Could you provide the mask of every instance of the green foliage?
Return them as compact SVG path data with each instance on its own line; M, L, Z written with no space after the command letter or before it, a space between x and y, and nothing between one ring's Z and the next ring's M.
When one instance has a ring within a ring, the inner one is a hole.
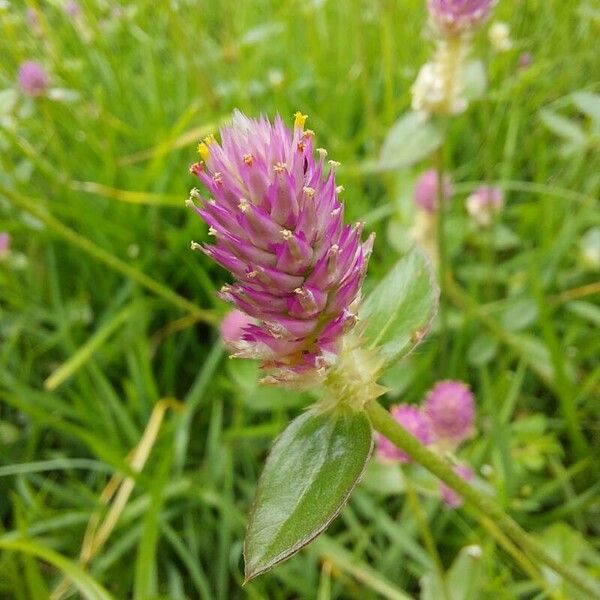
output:
M383 170L406 168L424 159L441 146L443 139L443 135L438 124L434 121L428 120L414 112L407 112L394 123L386 137L381 150L378 167Z
M225 310L214 294L229 276L189 249L190 239L203 240L207 229L182 205L194 181L187 173L199 138L215 131L235 106L252 114L279 112L289 123L296 109L308 113L317 144L342 163L337 176L349 221L364 220L377 237L365 289L366 298L406 250L411 213L411 183L430 163L427 157L402 172L374 172L388 131L410 108L410 86L432 47L420 34L426 20L422 0L386 2L181 0L117 3L85 0L78 20L67 17L60 2L13 2L0 5L0 230L12 234L11 252L0 263L0 598L47 598L66 571L47 554L27 555L13 543L34 544L77 565L87 522L101 505L99 497L112 473L133 476L134 490L108 542L83 571L98 585L119 600L149 593L159 598L215 600L307 598L325 600L419 597L421 579L435 570L396 472L375 487L367 477L327 532L328 547L317 542L243 588L242 546L246 521L265 457L273 441L312 399L309 394L259 387L255 365L226 360L213 325ZM484 33L476 39L472 58L485 58L487 93L448 125L443 158L456 183L447 217L449 269L456 285L445 298L446 344L442 350L440 325L435 322L425 344L387 370L385 402L418 402L438 378L460 378L470 383L478 403L478 434L463 451L489 491L525 528L539 534L558 522L598 548L597 485L598 361L597 241L600 156L593 141L600 63L597 45L599 12L592 1L499 2L497 18L510 24L515 49L499 56L489 52ZM467 544L480 543L484 568L481 598L530 598L542 594L468 510L444 512L435 498L417 491L445 571ZM502 183L507 202L496 226L484 232L470 227L463 205L466 195L481 182ZM140 440L157 400L176 397L185 409L167 414L142 473L133 473L126 459ZM32 101L16 91L17 66L25 59L39 59L50 72L52 95ZM537 116L546 109L573 122L586 135L586 145L565 159L560 152L567 139L554 134ZM599 562L589 550L566 559L596 576ZM587 443L589 451L576 454L565 415ZM532 53L532 66L522 71L516 67L521 50ZM25 22L27 7L37 9L39 27ZM44 381L61 374L56 389L45 389ZM573 591L548 578L566 598ZM544 414L542 427L527 420ZM190 303L209 314L192 314ZM12 198L32 200L26 207Z

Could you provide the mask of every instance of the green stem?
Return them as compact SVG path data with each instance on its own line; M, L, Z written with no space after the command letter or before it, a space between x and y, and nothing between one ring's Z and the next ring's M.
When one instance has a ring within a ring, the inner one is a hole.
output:
M438 277L440 289L439 311L440 321L440 363L442 366L446 358L448 345L447 336L447 313L445 301L445 286L447 267L446 245L445 234L445 218L446 202L444 186L444 149L442 145L436 152L434 156L434 161L437 174L437 193L436 236L438 255Z
M525 531L489 497L477 491L454 472L448 462L427 448L395 421L386 409L375 401L370 401L365 408L375 430L381 433L393 443L406 452L416 461L461 495L469 503L497 525L499 529L522 549L528 557L544 564L592 598L600 599L600 591L592 581L586 579L576 572L553 558Z

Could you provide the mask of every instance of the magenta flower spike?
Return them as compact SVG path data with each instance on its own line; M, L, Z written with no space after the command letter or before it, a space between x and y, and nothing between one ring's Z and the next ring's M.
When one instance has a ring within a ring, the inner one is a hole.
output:
M357 320L354 311L372 247L373 237L361 244L362 224L343 225L343 207L338 198L341 189L335 185L335 161L325 164L326 150L318 149L319 158L315 159L313 148L313 131L303 129L306 117L297 112L292 132L278 116L272 124L264 117L252 119L235 110L231 123L221 129L221 144L211 135L198 146L202 162L192 165L190 171L197 175L211 197L203 198L195 188L188 202L208 225L215 244L191 244L232 273L236 282L222 288L220 296L257 321L244 327L240 340L234 344L233 356L262 359L264 368L271 370L270 382L308 383L307 374L314 374L333 363L340 349L341 336L352 328Z
M489 17L496 0L427 0L427 8L432 22L435 28L441 33L445 35L460 35L475 30L485 23Z
M429 169L421 174L415 184L413 195L413 200L418 207L429 213L434 213L437 211L438 199L438 172L434 169ZM447 175L443 178L443 198L445 202L449 201L453 192L453 187L451 178Z
M468 386L459 381L445 380L437 383L427 395L423 408L425 414L429 422L435 443L442 447L454 448L473 435L475 414L474 397Z
M453 509L460 507L463 502L462 497L454 490L441 481L439 483L439 489L441 497L446 506ZM466 465L459 464L453 467L453 471L464 480L469 483L474 480L474 472Z
M422 443L426 445L432 441L432 436L429 424L427 419L418 407L406 404L399 404L391 407L390 412L392 416L397 422ZM396 446L383 435L377 434L376 440L377 444L377 457L384 462L398 462L407 463L411 462L411 458Z
M21 89L25 94L31 97L37 97L42 95L48 86L49 82L49 78L47 73L43 67L38 63L34 61L26 61L20 66L18 74L18 82Z

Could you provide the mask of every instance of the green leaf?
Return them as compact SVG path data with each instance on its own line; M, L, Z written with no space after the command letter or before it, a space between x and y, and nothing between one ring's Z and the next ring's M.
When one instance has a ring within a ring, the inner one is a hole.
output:
M4 116L11 113L17 101L18 97L17 91L13 88L8 88L0 91L0 116Z
M411 165L425 158L440 146L443 140L443 134L433 121L426 120L420 115L414 112L408 112L397 120L388 133L381 150L379 161L379 168L385 170L403 168Z
M293 555L309 543L330 524L340 512L363 473L372 449L372 432L369 419L364 412L355 412L347 407L322 413L312 409L297 417L278 438L271 451L258 484L256 495L249 519L244 549L246 582Z
M572 93L571 97L573 102L578 109L580 111L586 115L597 124L600 124L600 95L585 91L580 91Z
M484 332L483 332L475 336L471 344L469 345L466 356L468 361L472 366L479 367L489 363L495 356L499 345L497 339Z
M39 544L36 540L20 539L8 539L5 537L0 540L0 549L12 552L20 552L30 556L34 556L54 566L62 572L73 584L86 600L114 600L113 596L103 587L99 584L77 564L51 549Z
M462 96L467 100L472 101L480 99L485 92L487 85L487 76L482 60L474 60L468 62L463 71L462 76L462 81L463 89Z
M551 131L560 137L570 142L577 147L583 147L587 140L586 135L578 123L549 110L545 109L540 111L540 118L546 127Z
M370 294L362 306L360 317L364 325L363 336L371 348L378 347L385 365L389 365L408 353L419 343L429 330L437 309L439 291L434 279L431 264L422 250L415 246L406 256L399 261Z
M452 600L474 600L481 597L484 572L482 562L482 550L480 546L476 545L473 545L462 548L458 555L452 564L446 575L447 587L451 592Z

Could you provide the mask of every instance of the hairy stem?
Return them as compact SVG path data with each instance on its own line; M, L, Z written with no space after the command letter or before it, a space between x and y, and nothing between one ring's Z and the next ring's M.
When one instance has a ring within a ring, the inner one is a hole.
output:
M455 473L447 461L427 448L395 421L386 409L375 401L370 401L365 408L375 429L408 454L416 461L461 495L466 501L496 524L498 528L531 558L546 565L569 582L587 594L591 598L600 599L600 590L594 583L552 557L544 550L537 543L520 525L499 507L493 499L477 491Z

